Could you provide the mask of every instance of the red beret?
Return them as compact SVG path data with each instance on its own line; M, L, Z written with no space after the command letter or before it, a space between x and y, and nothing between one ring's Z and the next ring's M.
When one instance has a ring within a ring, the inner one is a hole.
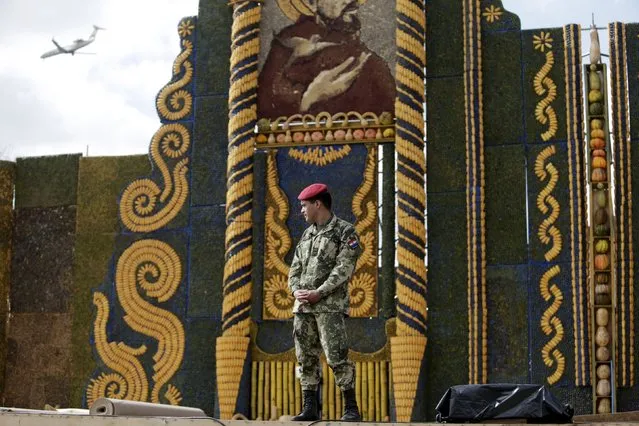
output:
M315 183L308 186L304 189L301 192L298 196L298 200L302 201L310 199L315 197L325 192L328 192L328 188L327 185L320 183Z

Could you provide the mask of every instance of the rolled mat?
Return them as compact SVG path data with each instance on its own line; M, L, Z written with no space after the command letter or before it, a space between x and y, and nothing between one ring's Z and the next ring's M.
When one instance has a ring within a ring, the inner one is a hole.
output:
M142 417L207 417L205 413L199 408L177 406L125 400L106 398L97 398L89 409L90 415L103 416L119 416Z

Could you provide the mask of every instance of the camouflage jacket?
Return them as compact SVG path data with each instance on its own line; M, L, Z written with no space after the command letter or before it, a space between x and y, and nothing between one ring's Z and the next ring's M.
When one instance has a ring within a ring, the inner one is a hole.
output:
M349 306L348 283L354 271L357 260L362 251L359 239L353 225L333 215L332 219L322 228L312 225L307 228L296 248L293 260L290 268L288 282L289 288L292 294L297 290L318 290L322 297L316 304L301 304L296 300L293 309L293 313L334 312L343 312L348 314Z

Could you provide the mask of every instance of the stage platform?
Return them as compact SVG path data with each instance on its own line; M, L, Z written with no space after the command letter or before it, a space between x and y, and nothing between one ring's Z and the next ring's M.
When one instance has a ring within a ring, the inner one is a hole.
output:
M137 426L155 426L159 425L182 426L203 426L207 425L228 426L307 426L311 425L326 426L355 426L359 425L374 426L403 426L436 425L438 423L399 423L369 422L353 423L334 421L330 420L313 422L269 421L219 420L211 418L145 417L128 417L77 415L69 415L34 411L29 413L0 412L0 426ZM575 416L573 424L579 424L585 426L639 426L638 412L631 413L619 413L611 415L589 416ZM500 425L511 426L515 423L523 423L515 420L501 423L497 422L490 422L491 426L496 426ZM450 426L456 425L449 422Z

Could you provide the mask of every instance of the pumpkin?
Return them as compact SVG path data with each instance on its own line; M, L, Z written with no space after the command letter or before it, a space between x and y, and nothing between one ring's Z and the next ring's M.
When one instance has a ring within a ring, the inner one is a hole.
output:
M607 253L609 249L609 244L607 240L598 240L595 245L595 251L598 253Z
M591 138L590 143L591 150L592 149L604 149L606 144L604 139L600 138Z
M592 129L603 129L603 120L599 119L592 119L590 123L591 130Z
M595 356L597 361L608 361L610 358L610 353L607 347L598 347L595 353Z
M595 257L594 262L596 271L597 270L607 270L610 265L610 259L608 255L606 254L596 254Z
M610 342L610 335L606 327L601 326L597 328L597 331L595 335L595 340L596 344L600 347L606 347Z
M591 115L602 115L603 113L603 105L599 102L594 102L589 105L589 111Z
M607 309L603 308L598 308L596 312L596 324L599 326L604 327L608 325L609 319L609 313Z
M605 134L603 130L604 129L593 129L591 132L591 138L598 138L605 139Z
M598 381L596 388L596 392L597 396L610 396L611 391L611 387L610 382L608 379L602 379Z
M609 379L610 377L611 369L610 371L610 366L605 364L603 364L598 366L596 370L596 374L598 379Z
M597 208L594 215L594 220L595 224L599 225L601 224L608 223L608 218L607 209L605 208Z
M598 236L608 236L610 232L610 226L607 222L603 224L597 224L595 227L595 235Z
M607 180L606 170L602 168L593 168L591 176L591 180L594 182L603 182ZM599 158L601 157L596 157Z
M608 273L596 273L595 276L595 282L598 284L605 284L609 283L609 277L610 277ZM602 291L599 293L608 293L609 291L607 290L606 291ZM598 286L594 287L597 288Z
M606 155L606 151L602 149L596 149L592 151L592 157L602 157L604 158L608 155Z
M611 403L609 398L604 398L599 400L597 407L597 414L607 414L611 413Z
M606 159L603 157L599 156L592 158L592 167L595 168L600 168L604 169L607 165Z

